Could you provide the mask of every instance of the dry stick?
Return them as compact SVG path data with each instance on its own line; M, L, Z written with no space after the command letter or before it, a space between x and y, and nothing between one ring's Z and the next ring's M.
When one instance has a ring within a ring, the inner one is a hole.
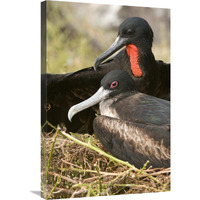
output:
M57 186L54 192L52 193L55 194L62 193L69 194L73 194L74 191L71 190L67 188L61 188Z
M97 182L95 182L91 184L82 184L84 183L77 184L72 186L72 188L79 187L87 187L87 189L89 189L95 197L96 195L93 189L92 188L93 185L97 185L95 183Z
M95 184L100 180L97 180L93 182L94 183L88 184L90 183L86 184L85 183L77 184L71 187L76 187L87 186L92 192L94 196L97 196L94 192L92 188L93 185L97 185ZM133 170L130 169L126 170L126 171L119 174L117 176L115 179L111 180L111 182L107 184L103 184L104 186L107 185L113 185L114 182L122 176L124 176L130 172L131 171ZM89 178L84 180L84 182L90 180L91 180L95 179L100 178L96 176L96 177ZM107 175L105 174L100 177L103 178L103 177Z
M138 172L141 171L135 167L127 162L121 160L106 153L100 149L89 144L81 141L64 132L65 131L60 131L50 123L47 120L47 124L49 125L56 130L57 130L63 135L77 143L83 146L85 146L101 154L102 155L103 155L114 161L118 162L129 167L130 168L132 169L130 170L134 170ZM165 185L161 183L159 183L161 182L152 176L144 172L142 172L143 175L143 173L151 179L158 183L162 185Z
M147 162L142 166L144 167L140 170L139 174L146 174L146 176L147 176L156 182L162 185L164 184L160 183L160 181L153 177L152 174L150 176L149 174L144 172L145 169L149 162L148 159ZM138 174L137 175L138 177Z
M100 149L89 144L81 141L68 134L63 131L61 131L54 126L50 123L47 120L47 124L51 126L53 128L59 132L63 135L77 143L81 145L89 148L111 159L112 160L116 161L131 168L136 171L140 171L132 165L127 162L123 161L112 156L106 153Z
M71 187L81 187L86 186L90 191L91 189L92 194L95 196L99 196L100 193L99 186L98 189L96 189L98 193L99 194L95 194L94 189L93 191L92 186L95 185L96 187L97 181L99 184L99 178L102 178L106 175L102 175L102 176L99 177L100 176L91 178L88 179L96 179L98 178L98 180L94 181L94 182L86 184L84 183L77 184ZM114 182L122 176L128 175L127 174L131 171L133 170L130 169L126 170L126 171L119 174L118 175L115 179L111 180L111 182L109 183L105 183L101 184L101 190L103 190L103 185L104 187L106 186L110 186L110 185L112 186ZM124 186L122 186L123 188L119 190L118 191L118 192L122 190L122 189L126 187L124 183ZM90 196L90 192L88 190L88 192ZM127 186L129 186L128 184Z
M42 125L41 130L42 132L42 130L47 123L47 119L43 125Z
M85 179L84 179L82 183L89 182L87 181L92 181L99 178L97 177L99 176L94 176L96 177L92 177ZM100 177L102 178L106 176L108 175L105 174ZM97 183L98 180L97 180L94 182L92 183Z
M75 138L68 134L63 131L60 131L62 135L66 136L67 137L72 140L81 145L89 148L109 158L110 159L120 163L127 166L132 169L136 171L140 171L132 165L127 162L123 161L112 156L106 153L100 149L89 144L76 139L77 138Z
M67 161L62 158L61 157L61 161L65 163L66 164L70 164L68 165L74 166L80 169L81 171L82 169L80 166L79 166ZM64 167L63 169L65 169ZM74 167L73 169L75 169ZM68 169L67 168L67 170L68 170ZM77 170L78 170L78 169L77 168ZM83 171L84 171L85 170L83 170Z
M62 188L58 190L53 192L55 194L61 193L62 192L67 190ZM57 189L58 189L58 188L57 187Z
M145 172L149 172L162 171L170 171L170 168L149 168L145 170Z
M119 178L128 174L131 170L132 169L129 169L121 173L114 179L110 181L109 185L113 185L113 183L119 179Z
M112 176L116 176L118 177L113 180L110 180L112 181L108 184L114 185L112 183L114 182L122 176L124 176L127 172L128 171L130 170L131 172L131 169L128 170L119 174L115 174L113 173L114 174L108 176ZM94 177L88 178L83 180L82 184L87 184L85 182L91 181L99 178L100 177L96 176ZM97 183L99 181L97 180L91 183L87 183L90 185L93 185ZM109 175L105 173L107 172L104 173L106 174L101 175L100 178L103 178L104 177ZM81 184L78 184L74 186L80 185ZM103 185L105 185L104 183Z
M116 161L122 164L127 166L133 170L138 171L140 170L138 169L132 165L127 162L123 161L112 156L106 153L100 149L91 145L91 144L86 143L79 140L68 134L63 131L61 131L55 127L50 123L47 120L47 124L51 126L53 128L59 132L63 135L77 143L81 145L89 148L107 157L112 160Z
M170 173L170 170L166 171L154 172L153 172L150 174L144 174L138 175L140 174L136 175L141 178L144 177L149 176L149 175L153 176L161 174Z
M65 168L61 169L64 171L71 171L86 172L97 173L97 171L93 170L89 170L85 169L87 170L82 169L78 169L71 167L69 169ZM119 174L119 173L105 172L99 171L100 174L111 176L118 176Z
M70 198L74 198L76 195L83 193L87 192L86 191L85 189L81 189L77 191L74 191Z
M65 180L74 184L78 183L74 180L64 176L56 173L54 172L48 172L49 175L52 175L57 177L61 177L61 179ZM41 175L42 175L46 172L42 172Z

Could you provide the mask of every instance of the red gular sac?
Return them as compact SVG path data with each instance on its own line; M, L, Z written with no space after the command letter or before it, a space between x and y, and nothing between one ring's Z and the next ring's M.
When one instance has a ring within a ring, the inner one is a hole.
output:
M132 73L133 73L135 77L141 77L143 74L141 69L138 63L138 59L139 55L138 54L138 50L136 46L132 44L130 44L126 46L126 49L127 53L130 58L131 67Z

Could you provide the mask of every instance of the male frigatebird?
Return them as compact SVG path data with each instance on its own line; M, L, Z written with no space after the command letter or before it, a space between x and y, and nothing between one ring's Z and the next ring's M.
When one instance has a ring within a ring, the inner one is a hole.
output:
M167 64L162 61L156 61L154 56L152 52L153 32L149 24L144 19L137 17L128 18L120 25L118 35L116 39L112 45L101 55L96 59L94 65L95 69L98 69L100 67L104 67L104 65L100 65L104 60L115 53L115 52L123 47L127 48L116 55L114 60L109 62L111 62L113 66L118 58L121 65L120 68L127 71L131 76L134 81L136 86L139 91L154 96L168 100L170 100L170 64Z
M99 103L100 115L95 118L93 124L94 131L96 135L105 148L112 154L120 159L127 161L139 168L149 159L149 164L156 168L159 167L170 167L170 101L165 100L142 93L137 91L133 80L127 72L122 70L113 70L106 75L101 81L101 85L97 92L88 99L70 108L68 115L69 120L71 121L73 116L77 113L87 108L95 105Z
M42 125L46 120L46 119L54 125L61 123L65 124L65 125L69 131L78 131L81 129L86 132L93 133L92 122L98 109L90 108L78 114L73 121L73 123L69 123L66 117L68 111L70 107L88 98L96 92L98 88L100 80L102 79L105 74L114 69L122 69L128 72L135 83L137 90L144 93L161 98L169 100L170 94L170 65L166 64L161 61L156 61L151 50L153 38L153 33L151 28L147 22L143 19L138 17L134 17L128 18L120 25L118 36L113 45L104 53L96 59L94 67L90 67L73 73L56 75L52 74L42 74L42 85L44 85L46 93L42 95ZM124 46L126 46L126 49L121 50L117 55L102 63L105 59Z

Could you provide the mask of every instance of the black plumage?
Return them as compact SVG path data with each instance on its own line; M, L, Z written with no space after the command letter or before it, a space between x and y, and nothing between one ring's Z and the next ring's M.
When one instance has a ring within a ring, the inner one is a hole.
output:
M82 112L77 115L71 124L67 118L67 114L70 107L90 97L95 93L99 86L99 82L108 71L109 67L107 68L96 71L91 67L76 72L65 74L42 74L41 79L41 124L43 125L47 119L52 125L57 126L58 124L62 127L65 126L69 132L70 131L82 133L86 132L92 134L93 132L92 122L95 116L95 112L99 113L98 112L98 108L90 108ZM50 126L46 125L43 130L46 132L50 132L52 129Z
M69 131L80 131L92 133L93 129L91 123L94 118L95 112L99 113L98 108L89 108L78 115L71 125L66 117L69 108L73 105L87 98L95 93L98 88L100 81L106 73L114 69L122 69L128 72L132 79L134 80L137 90L146 94L169 100L170 98L170 65L166 64L161 61L156 61L151 50L153 39L153 33L151 28L147 22L144 19L136 17L128 18L120 25L117 39L111 47L104 53L96 59L94 66L76 72L63 75L47 74L42 75L42 85L45 85L47 93L44 98L42 94L42 125L46 119L54 125L61 123L65 124L65 125ZM117 55L102 63L106 59L122 47L126 45L126 49L121 50ZM46 105L50 105L50 109L46 112ZM136 69L134 72L134 63L136 65ZM140 73L137 73L139 69Z
M120 69L127 71L131 76L134 81L136 86L139 91L154 96L158 97L163 99L170 100L170 64L167 64L162 61L156 61L154 55L152 52L153 32L150 26L144 19L137 17L128 18L120 25L118 35L114 43L101 55L95 60L94 67L97 69L105 66L101 63L107 58L123 47L127 48L118 53L110 63L114 64L118 58L119 61Z
M68 115L69 121L77 113L89 107L99 103L99 107L101 115L95 118L93 124L94 131L99 140L107 149L111 153L115 156L121 159L129 162L139 168L148 160L150 161L149 165L156 167L170 167L170 102L162 99L138 92L133 81L127 72L120 70L113 70L104 77L101 82L101 86L97 92L92 97L70 108Z

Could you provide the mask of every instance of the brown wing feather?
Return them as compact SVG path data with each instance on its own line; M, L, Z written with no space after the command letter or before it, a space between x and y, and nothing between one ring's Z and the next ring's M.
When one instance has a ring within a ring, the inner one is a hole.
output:
M105 116L99 116L94 120L93 125L95 133L102 144L106 147L109 152L120 159L127 161L139 168L143 166L144 163L148 160L151 162L148 164L154 167L170 167L170 131L168 125L164 125L140 124L116 119Z

